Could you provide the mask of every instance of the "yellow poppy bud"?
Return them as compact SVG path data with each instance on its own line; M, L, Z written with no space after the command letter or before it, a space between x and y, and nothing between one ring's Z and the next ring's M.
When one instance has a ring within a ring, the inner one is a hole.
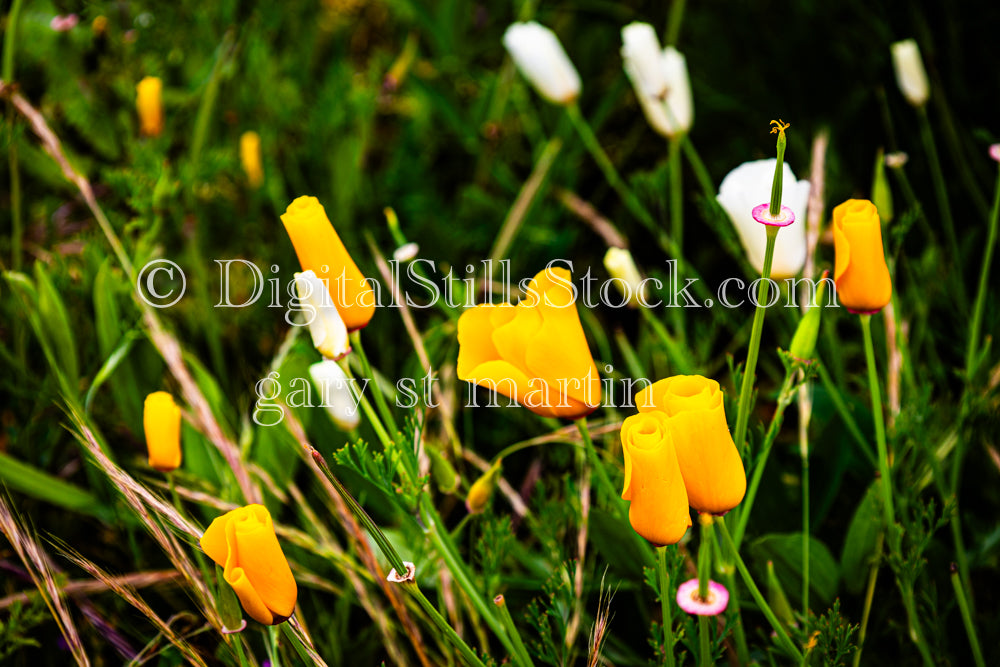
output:
M162 81L157 77L146 76L136 86L137 95L136 106L140 122L140 131L142 135L154 137L162 133L164 118L162 99Z
M149 394L145 399L143 421L148 453L148 460L151 467L162 472L168 472L180 467L182 456L180 435L181 425L181 411L170 394L162 391Z
M501 470L501 465L502 461L500 459L473 483L468 493L466 500L466 507L471 514L476 514L484 511L492 495L497 483L497 478Z
M247 177L247 180L250 187L256 189L263 183L264 177L262 165L260 138L256 132L249 131L243 133L240 138L240 158L242 167Z
M231 585L248 615L262 624L271 625L283 622L293 613L297 597L297 585L277 539L270 514L264 505L254 504L233 510L215 519L204 533L200 541L203 550L213 561L224 568L224 580Z
M575 288L571 282L569 271L563 268L547 268L536 275L529 285L527 297L516 306L481 304L464 312L458 322L459 352L457 366L457 376L508 397L541 416L577 419L594 411L602 399L600 381L586 340L575 304Z
M742 501L746 488L746 476L743 464L728 428L723 403L723 395L718 382L697 375L673 377L659 381L641 391L635 398L640 413L661 412L667 415L677 457L690 505L700 512L723 515Z
M835 250L835 266L834 277L839 299L852 313L874 313L882 309L891 299L892 289L891 280L884 256L880 219L876 207L868 200L850 199L833 209L833 230Z
M315 197L303 196L293 200L281 218L294 247L303 272L312 270L319 279L325 281L331 297L348 330L353 331L365 327L375 313L375 299L374 292L354 262L327 216L324 208Z
M630 416L624 421L620 434L623 447L625 467L625 478L622 498L630 501L629 518L634 530L647 540L657 546L676 543L683 537L691 523L687 494L675 450L668 417L664 412L652 411Z

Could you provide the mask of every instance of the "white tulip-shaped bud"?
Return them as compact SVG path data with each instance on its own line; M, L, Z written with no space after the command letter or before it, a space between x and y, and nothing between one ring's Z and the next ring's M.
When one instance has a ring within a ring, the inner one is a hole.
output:
M628 305L635 308L639 307L648 302L648 294L647 287L640 274L629 250L612 246L606 253L604 259L604 265L609 274L614 280L616 286L628 300Z
M654 130L664 136L672 138L689 131L693 121L693 100L685 57L673 47L661 48L654 29L647 23L632 23L622 29L622 53L625 71L632 84L644 114Z
M751 265L760 273L763 269L767 240L761 224L753 218L752 211L754 207L770 199L776 159L772 158L744 163L730 172L721 183L717 200L730 217L744 247ZM776 238L770 278L777 279L793 277L802 270L806 257L806 229L805 218L810 187L809 180L797 181L787 161L783 166L782 205L791 208L800 224L793 224L783 228Z
M309 373L314 383L320 392L320 406L325 408L332 420L341 430L350 431L358 427L360 422L359 405L360 397L356 397L351 386L351 381L340 366L332 360L327 359L309 366Z
M580 77L555 34L549 29L533 21L522 23L515 23L508 27L503 38L503 43L521 74L531 83L538 93L551 102L562 105L569 105L577 99L581 90Z
M314 347L328 359L339 359L351 351L346 325L333 302L326 285L316 275L313 270L294 274L296 289L300 303L305 309L305 314Z
M915 107L921 107L925 105L929 96L929 81L921 57L917 42L913 39L908 39L891 44L891 50L895 74L899 88L909 103Z

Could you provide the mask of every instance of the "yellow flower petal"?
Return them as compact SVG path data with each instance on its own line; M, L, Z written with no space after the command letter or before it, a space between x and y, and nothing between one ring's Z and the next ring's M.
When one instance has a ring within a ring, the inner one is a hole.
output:
M868 200L851 199L837 206L833 212L833 226L835 250L835 281L839 300L847 308L856 312L875 312L887 305L891 299L892 290L891 279L885 259L879 215L874 205Z
M140 122L140 133L145 136L158 136L162 133L164 118L162 99L162 81L157 77L146 76L136 85L136 107Z

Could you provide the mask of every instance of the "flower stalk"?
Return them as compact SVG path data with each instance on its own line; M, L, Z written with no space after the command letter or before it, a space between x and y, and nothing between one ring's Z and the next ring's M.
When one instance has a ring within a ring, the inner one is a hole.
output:
M533 662L514 623L510 612L504 597L501 593L494 598L494 603L500 610L501 619L506 629L514 644L516 650L515 659L515 663L521 667L533 667Z
M667 546L657 547L660 596L664 642L664 652L667 667L675 667L674 644L672 621L672 612L670 602L670 579L667 567Z

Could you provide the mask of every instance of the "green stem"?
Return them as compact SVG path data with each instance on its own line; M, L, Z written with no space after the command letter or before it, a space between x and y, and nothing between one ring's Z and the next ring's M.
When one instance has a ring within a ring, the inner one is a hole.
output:
M775 218L779 216L781 209L783 182L783 162L787 141L783 129L780 129L776 145L777 155L774 177L773 176L771 196L769 204L769 214L771 218Z
M867 626L872 606L877 579L884 539L884 531L879 531L877 538L874 554L874 558L869 575L858 638L858 645L854 655L852 663L853 667L859 667L861 658L862 651L867 632Z
M873 466L877 463L876 457L856 422L840 391L823 362L818 364L817 371L824 388L832 401L844 424L859 446L860 450Z
M709 579L711 571L711 548L713 517L708 514L699 514L699 523L701 530L701 540L699 546L697 570L699 584L698 595L703 600L708 599L709 589ZM699 650L700 666L707 667L713 664L710 642L710 634L709 617L701 614L698 619L699 637Z
M699 650L699 664L703 667L710 667L714 664L711 651L709 616L701 615L698 618Z
M791 389L794 382L794 369L788 368L779 395L779 400L763 443L761 452L756 463L746 495L741 503L734 535L734 541L738 548L741 544L749 518L769 455L782 424L784 411L792 400Z
M407 569L402 559L389 540L336 476L329 467L324 458L319 452L314 449L310 452L314 461L323 474L333 486L355 517L372 538L392 568L401 575L405 573Z
M436 510L431 503L429 497L426 493L421 496L418 504L421 520L430 539L454 579L463 590L478 614L485 620L510 655L516 655L516 647L494 612L490 608L473 582L465 564L458 556L448 534L444 529Z
M993 252L997 237L998 217L1000 217L1000 171L998 171L998 183L989 220L989 229L982 262L968 345L966 356L966 384L971 384L977 367L976 360L979 344L980 331L987 292L987 288Z
M233 638L232 642L240 667L250 667L250 662L248 661L243 648L242 633L237 633Z
M391 448L394 442L385 430L378 415L371 404L363 390L355 390L353 381L350 384L352 393L356 393L356 397L370 424L383 447L387 449ZM355 379L345 358L339 362L346 375L349 380Z
M906 611L909 625L909 634L911 639L917 647L920 654L926 667L934 667L936 663L928 648L924 639L916 609L912 585L904 585L897 575L897 582L900 587L903 599L904 607Z
M666 350L667 355L679 375L691 373L692 367L690 361L691 355L683 349L679 343L669 334L666 328L659 320L650 308L640 306L639 310L641 315L650 326Z
M513 640L516 650L516 664L522 667L533 667L533 662L514 623L509 609L503 595L499 595L494 598L494 604L501 610L501 619L508 634Z
M664 638L664 651L667 667L675 667L674 644L674 638L672 624L672 618L670 586L670 579L666 561L666 554L667 546L657 547L660 596L662 618L662 623Z
M411 595L422 609L453 646L458 650L469 666L476 667L485 667L484 663L448 623L420 590L415 581L401 584Z
M767 242L761 281L759 285L757 302L748 354L748 358L743 377L740 395L735 440L736 445L742 456L746 450L746 433L751 407L751 400L755 369L758 355L765 312L764 298L770 283L770 274L776 237L780 227L766 224Z
M379 412L385 425L393 434L398 433L399 430L379 385L376 379L362 344L360 331L353 331L350 335L351 344L357 353L362 366L363 371L366 377L370 378L374 388L375 401Z
M863 313L860 317L862 326L865 351L868 369L868 378L870 387L873 416L875 424L879 468L881 479L880 486L882 493L885 528L890 539L890 546L894 552L898 552L898 541L895 536L895 516L891 478L884 425L883 410L879 379L877 371L872 340L870 323L871 315Z
M683 248L683 191L681 161L681 138L672 138L669 143L670 195L671 217L671 235L675 244L681 249Z
M581 434L591 467L595 469L600 484L604 489L605 493L612 499L617 499L618 494L597 451L591 437L585 417L575 420L575 422ZM621 509L621 505L613 500L613 504Z
M657 226L654 218L642 204L621 178L613 164L601 146L591 127L583 117L578 105L574 103L566 107L567 114L584 144L600 168L609 184L619 195L629 210L634 215L650 229L655 230Z
M233 51L235 39L235 34L233 30L228 30L225 34L222 41L196 115L194 129L192 135L190 158L192 164L197 166L208 132L209 125L218 95L223 66Z
M810 582L810 503L809 480L809 464L808 443L804 443L802 455L801 453L802 475L802 522L803 526L802 551L802 567L803 571L802 592L802 611L805 635L809 635L809 604Z
M753 598L777 635L777 642L798 662L802 662L802 655L786 633L782 624L771 609L755 583L740 555L725 525L725 521L721 518L715 522L720 526L720 532L733 557L734 562Z
M985 667L985 662L982 653L976 629L975 627L963 584L960 578L959 572L955 564L951 564L951 579L956 598L959 606L965 628L974 656L977 667Z
M673 0L668 18L667 29L664 46L674 46L677 44L679 33L682 23L685 6L685 0Z
M921 137L930 164L934 189L952 256L953 265L956 269L962 266L962 261L947 193L946 183L942 170L928 117L925 108L921 107L918 111ZM963 309L967 306L964 281L957 280L957 295Z

